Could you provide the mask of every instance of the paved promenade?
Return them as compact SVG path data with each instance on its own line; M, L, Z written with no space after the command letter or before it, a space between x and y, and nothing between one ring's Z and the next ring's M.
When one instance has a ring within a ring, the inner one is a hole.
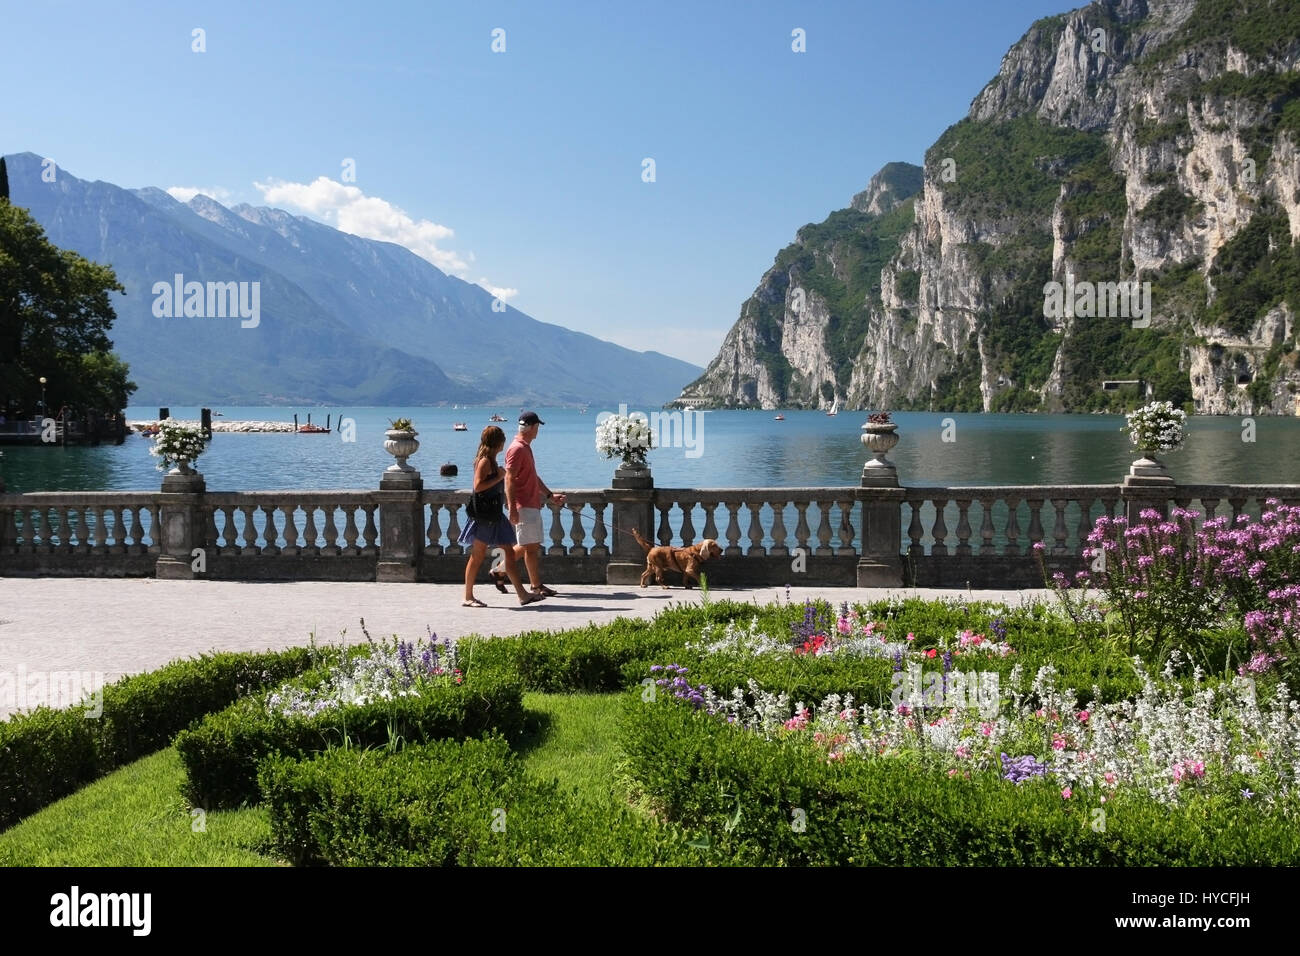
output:
M521 608L513 594L501 595L489 584L476 585L475 595L491 606L481 609L461 607L462 585L325 582L265 583L89 578L0 578L0 718L8 716L19 702L13 688L34 673L88 671L107 684L124 675L153 669L173 660L212 650L266 650L307 644L313 631L318 643L345 642L362 642L361 617L375 639L397 634L406 639L422 638L430 628L441 637L458 638L472 634L503 636L534 630L556 631L628 617L649 618L671 605L700 602L700 591L597 585L554 585L559 596ZM1024 601L1050 599L1050 592L910 589L795 588L790 588L789 601L801 604L808 597L859 602L895 595L1002 601L1014 606ZM786 600L786 588L711 591L713 599L761 603Z

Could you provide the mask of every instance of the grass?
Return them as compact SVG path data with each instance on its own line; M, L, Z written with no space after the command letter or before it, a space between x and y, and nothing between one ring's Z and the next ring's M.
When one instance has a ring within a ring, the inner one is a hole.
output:
M274 866L280 862L255 851L271 834L266 811L259 809L212 812L195 819L180 794L183 771L176 750L170 747L122 768L50 806L0 834L0 866Z
M541 779L558 779L563 786L575 788L579 796L590 801L609 802L622 797L616 781L620 752L617 742L617 723L623 694L576 693L560 694L526 693L523 704L529 713L529 728L519 748L525 766L530 773Z
M202 820L203 830L196 832L197 823L179 792L185 775L175 748L168 748L126 766L0 833L0 866L169 866L276 866L284 862L258 851L270 836L268 812L260 808L209 812ZM557 778L587 800L607 802L619 798L615 783L618 754L616 724L621 694L528 694L524 697L530 720L527 733L518 744L528 771L544 779Z

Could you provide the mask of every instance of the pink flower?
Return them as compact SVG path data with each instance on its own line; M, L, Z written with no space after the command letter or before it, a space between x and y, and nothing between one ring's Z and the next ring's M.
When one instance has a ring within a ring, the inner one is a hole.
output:
M967 747L963 746L957 748L954 752L956 757L963 758L967 758L969 755L969 751Z
M838 632L842 635L848 635L851 631L851 626L850 621L846 618L838 618L837 627Z
M1072 795L1072 789L1069 787L1065 787L1061 792L1063 799L1067 800L1071 799Z
M1106 783L1114 785L1116 779L1116 775L1112 772L1106 772L1104 775L1104 779Z
M908 705L904 704L898 707L897 711L900 715L907 716L911 714L911 709Z
M1052 744L1052 748L1059 751L1064 749L1066 745L1066 740L1064 734L1057 733L1053 735Z
M1034 712L1035 717L1040 718L1045 718L1045 710L1041 708Z
M915 637L913 632L909 632L906 637L906 641L910 642L914 641Z
M982 734L987 737L992 735L993 727L988 721L981 724L980 730Z
M1089 720L1090 714L1086 709L1081 711L1077 714L1077 718L1081 723L1085 723Z
M952 777L956 775L958 771L954 768L949 770L947 776Z

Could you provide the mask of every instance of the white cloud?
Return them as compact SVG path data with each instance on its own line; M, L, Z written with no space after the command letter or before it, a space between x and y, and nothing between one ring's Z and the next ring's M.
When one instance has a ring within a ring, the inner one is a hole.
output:
M180 202L187 203L197 195L205 195L223 204L228 203L233 197L232 191L219 187L196 187L175 186L165 189L167 193Z
M519 290L514 288L493 286L487 278L480 278L476 284L492 294L494 297L503 301L507 301L518 295Z
M366 196L358 187L343 184L322 176L310 184L286 182L254 183L266 202L293 208L325 221L343 231L360 237L392 242L401 245L445 272L463 277L469 265L459 252L439 247L439 242L454 237L453 229L425 219L415 220L398 207L378 197Z

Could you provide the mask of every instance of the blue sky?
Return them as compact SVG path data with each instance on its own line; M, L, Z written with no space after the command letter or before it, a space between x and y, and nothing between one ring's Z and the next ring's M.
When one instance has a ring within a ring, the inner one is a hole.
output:
M7 6L0 152L37 152L80 178L173 189L183 199L196 187L224 202L279 206L366 235L400 241L442 268L492 289L535 318L706 365L772 259L800 227L843 207L887 161L916 161L947 126L958 120L1033 20L1069 9L1060 0L771 3L387 2L145 2L118 4L50 2ZM792 51L794 29L805 30L806 53ZM642 181L646 158L654 159L655 182ZM491 50L497 28L504 30L504 53ZM202 29L205 52L194 52L194 29Z

